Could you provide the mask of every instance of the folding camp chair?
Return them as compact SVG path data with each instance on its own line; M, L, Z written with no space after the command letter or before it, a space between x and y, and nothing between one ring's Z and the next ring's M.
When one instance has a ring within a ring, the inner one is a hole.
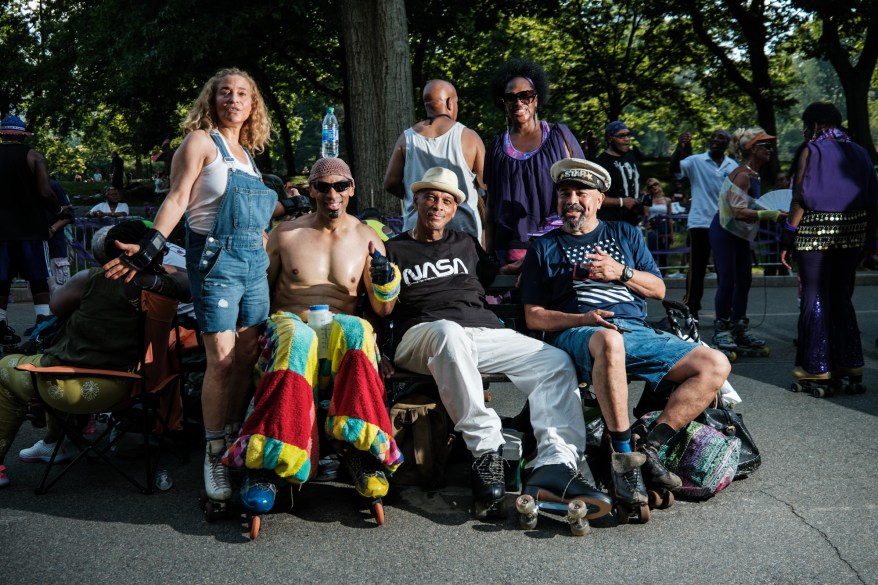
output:
M179 342L171 343L178 330L174 328L177 300L143 290L138 318L138 336L140 340L140 361L133 372L67 366L39 367L29 364L19 365L18 369L30 372L48 414L56 418L63 427L63 437L58 442L36 493L45 493L75 465L83 460L91 462L102 460L110 465L143 493L151 493L161 447L171 429L179 429L182 416L179 374L180 368L178 352ZM145 457L144 482L139 481L116 463L108 454L126 433L135 430L142 434ZM76 415L104 413L112 412L114 424L108 424L96 439L88 439L81 433ZM58 456L64 435L81 451L50 480L53 463ZM70 396L79 397L75 407L70 407ZM159 440L156 446L151 440L157 435ZM107 340L108 351L113 340Z

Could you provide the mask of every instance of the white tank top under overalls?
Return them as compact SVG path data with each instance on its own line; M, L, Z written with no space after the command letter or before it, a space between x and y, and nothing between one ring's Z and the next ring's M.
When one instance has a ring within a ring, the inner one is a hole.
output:
M219 148L217 147L216 156L212 162L205 166L193 185L189 203L186 213L186 219L190 230L201 235L207 235L213 226L220 201L227 188L229 167L259 177L258 173L253 167L248 157L247 162L241 162L236 158L228 164L224 162ZM220 132L220 138L231 153L228 143Z

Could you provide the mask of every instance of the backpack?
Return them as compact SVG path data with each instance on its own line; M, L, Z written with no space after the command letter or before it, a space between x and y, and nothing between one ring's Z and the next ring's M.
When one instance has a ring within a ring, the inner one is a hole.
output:
M453 429L447 413L439 400L417 393L413 393L404 396L391 407L390 416L394 439L404 457L404 461L394 473L390 481L397 485L416 485L428 488L435 488L444 486L446 465L450 454L453 440Z

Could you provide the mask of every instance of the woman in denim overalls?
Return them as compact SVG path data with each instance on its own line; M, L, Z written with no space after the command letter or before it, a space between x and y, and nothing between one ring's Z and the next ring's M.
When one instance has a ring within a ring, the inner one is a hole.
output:
M171 189L153 224L160 242L170 234L185 212L187 223L187 266L195 308L207 356L207 365L202 390L202 405L207 444L204 468L205 491L209 499L221 502L231 498L228 470L218 461L225 449L225 435L234 431L240 419L258 351L258 327L268 318L269 294L266 274L268 259L263 246L263 234L277 203L276 195L264 185L247 149L260 151L269 139L270 123L263 100L252 78L239 69L220 70L205 86L183 123L186 136L174 157L171 172ZM115 261L107 265L108 276L116 278L128 274L132 269L123 262ZM131 259L145 248L133 246L123 249Z

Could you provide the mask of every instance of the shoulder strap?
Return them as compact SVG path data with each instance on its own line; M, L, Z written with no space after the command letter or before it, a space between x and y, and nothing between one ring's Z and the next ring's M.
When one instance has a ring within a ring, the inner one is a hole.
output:
M224 160L227 164L231 164L235 162L236 159L233 157L227 148L224 140L216 129L210 131L210 136L213 140L220 152Z

